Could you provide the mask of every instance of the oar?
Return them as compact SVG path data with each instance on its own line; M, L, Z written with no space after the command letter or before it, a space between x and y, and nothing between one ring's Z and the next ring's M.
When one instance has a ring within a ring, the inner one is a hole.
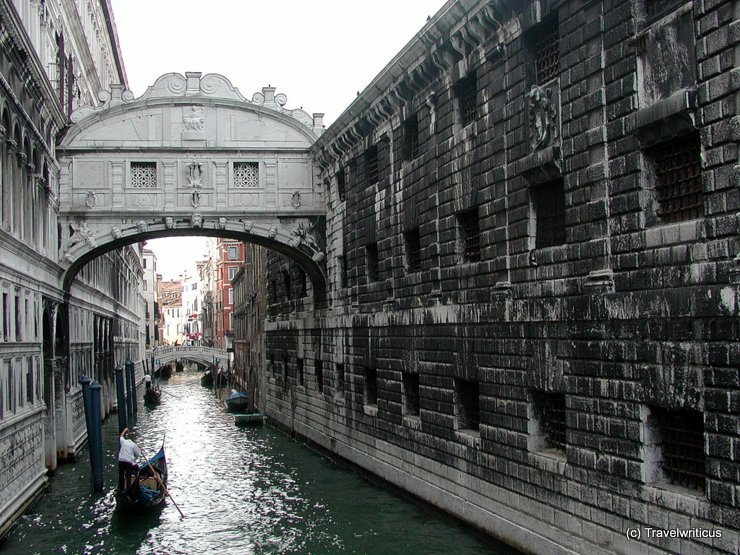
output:
M149 467L155 480L157 481L162 488L164 492L170 499L180 514L182 518L186 518L183 513L171 495L162 481L159 477L157 472L151 464L147 458L147 464Z
M180 400L180 397L163 390L160 389L161 392L171 396L179 400Z

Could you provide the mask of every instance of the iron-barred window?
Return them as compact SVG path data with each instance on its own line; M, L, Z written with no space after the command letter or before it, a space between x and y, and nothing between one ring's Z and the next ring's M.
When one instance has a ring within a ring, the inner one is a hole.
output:
M660 438L660 445L662 456L662 467L667 479L670 483L693 489L704 491L706 474L704 444L704 431L703 416L701 412L689 410L670 410L654 408L653 412L657 418Z
M413 273L421 270L421 241L419 227L404 233L406 268L408 273Z
M365 172L367 184L373 184L379 181L378 162L378 149L377 145L374 145L365 150L364 156L365 166Z
M540 399L540 404L541 422L547 446L561 451L565 451L566 445L566 410L565 395L561 393L542 393Z
M466 126L477 119L477 94L478 90L476 76L473 74L456 82L454 88L455 94L458 100L458 103L461 125Z
M479 385L477 381L473 381L461 379L455 379L456 413L458 425L458 429L474 430L475 431L479 430L480 420L479 397Z
M296 362L296 366L297 374L298 385L304 386L304 359L300 358L298 358Z
M233 181L234 187L241 188L254 188L259 187L259 164L255 162L234 162L233 167Z
M403 127L403 139L402 158L405 160L413 160L420 154L419 131L417 116L413 115L404 122Z
M157 166L156 162L131 162L130 168L131 186L135 188L156 188L157 184Z
M480 239L479 216L478 207L457 215L457 245L456 249L458 256L458 260L463 263L475 262L480 261L481 257Z
M533 57L534 63L534 71L536 84L541 85L559 76L560 71L559 56L559 36L557 15L553 14L545 19L528 33L528 41L530 45L530 51Z
M318 392L323 392L323 361L317 359L314 366L317 386Z
M336 377L335 394L343 397L345 386L345 368L343 363L336 363Z
M363 398L365 405L377 405L377 371L372 368L365 368L365 378Z
M536 248L542 248L564 244L565 240L565 203L563 178L561 178L533 188L533 197L536 220Z
M417 416L420 414L419 395L419 374L408 372L402 372L402 381L404 397L403 414L411 416Z
M340 169L336 174L337 182L337 191L340 201L344 201L346 192L346 180L345 173L344 169Z
M371 243L366 246L366 260L368 281L374 282L379 280L379 268L378 247L377 243Z
M663 143L647 151L648 157L652 160L655 177L654 187L657 205L656 213L662 223L673 223L704 217L704 202L701 178L700 153L700 144L698 134L692 134Z

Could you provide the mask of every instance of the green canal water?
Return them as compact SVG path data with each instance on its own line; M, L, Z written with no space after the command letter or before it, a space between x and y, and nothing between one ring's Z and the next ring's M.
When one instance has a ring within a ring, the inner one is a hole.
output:
M213 392L200 386L198 373L177 374L164 386L163 405L152 409L139 406L136 440L145 454L153 454L165 438L169 467L169 492L186 517L182 519L171 501L158 511L137 518L117 513L112 493L116 483L117 417L109 418L104 425L105 492L92 493L89 461L86 454L76 464L60 466L45 497L19 522L0 550L9 554L251 554L274 553L326 554L341 553L372 554L516 554L515 550L497 542L421 502L415 501L356 470L335 463L271 427L239 429L233 425L233 416L227 415Z

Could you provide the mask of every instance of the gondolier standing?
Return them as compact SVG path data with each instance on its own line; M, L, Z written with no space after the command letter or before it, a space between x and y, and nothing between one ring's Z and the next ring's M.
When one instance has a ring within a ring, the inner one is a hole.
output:
M145 389L147 390L151 389L152 383L152 378L150 374L146 373L144 375Z
M123 491L130 475L135 475L138 469L135 463L137 457L142 457L142 453L139 447L132 440L128 438L129 432L127 426L121 433L119 439L120 446L118 460L118 470L119 474L118 489Z

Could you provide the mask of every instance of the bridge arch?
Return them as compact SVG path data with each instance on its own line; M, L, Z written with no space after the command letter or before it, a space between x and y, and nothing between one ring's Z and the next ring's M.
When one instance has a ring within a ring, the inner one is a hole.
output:
M194 73L182 75L172 73L161 76L139 99L117 85L99 95L104 104L98 108L83 107L76 112L57 149L60 161L59 189L60 263L65 270L64 288L68 291L77 272L91 259L118 247L152 238L189 235L216 236L252 242L285 254L303 268L313 285L315 307L324 304L326 293L325 262L325 216L323 184L316 178L310 147L323 130L322 115L286 109L287 98L268 85L247 100L223 75Z

